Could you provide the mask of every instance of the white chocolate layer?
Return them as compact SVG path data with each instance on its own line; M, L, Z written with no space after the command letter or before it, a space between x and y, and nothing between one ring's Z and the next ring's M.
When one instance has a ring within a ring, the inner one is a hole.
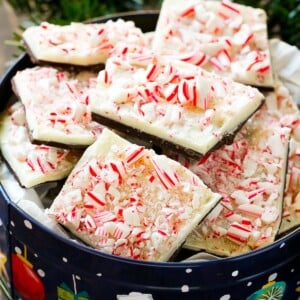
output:
M49 214L84 241L97 249L110 254L148 261L167 261L180 246L191 231L217 203L220 199L220 195L209 190L198 177L178 163L162 155L155 154L153 150L148 150L143 147L130 143L107 129L104 129L103 133L94 144L88 147L80 160L69 176L65 184L49 209Z
M136 27L132 21L126 21L120 19L116 21L109 20L105 23L93 24L73 23L63 26L51 24L43 21L39 26L33 26L26 29L23 34L23 39L30 53L33 57L35 61L42 61L66 64L85 66L101 64L105 62L110 52L118 42L125 42L129 44L135 44L143 46L147 43L140 29Z
M211 71L228 76L239 82L251 85L273 87L274 84L270 56L267 33L266 13L261 9L240 5L227 0L219 1L187 0L164 0L160 13L153 41L153 49L163 54L170 55L175 58L198 65L209 71Z
M51 147L44 145L33 145L29 140L25 123L25 116L24 109L21 103L17 102L4 113L1 118L1 129L0 136L1 150L2 154L23 187L29 188L45 182L59 180L65 178L70 172L79 158L81 153L71 150L67 150L59 148Z
M46 143L55 143L63 145L76 146L87 146L94 142L103 129L99 124L91 120L91 113L89 107L89 90L92 89L96 81L96 74L89 72L82 72L75 74L65 71L60 71L51 67L34 67L17 72L12 81L14 89L16 93L25 107L27 126L32 140Z
M91 112L155 136L194 151L203 155L210 150L228 134L233 134L243 122L247 120L260 106L264 97L257 89L234 82L228 78L218 76L205 71L199 67L179 61L171 61L162 57L148 55L137 53L111 57L106 64L105 70L99 71L97 93L91 97Z

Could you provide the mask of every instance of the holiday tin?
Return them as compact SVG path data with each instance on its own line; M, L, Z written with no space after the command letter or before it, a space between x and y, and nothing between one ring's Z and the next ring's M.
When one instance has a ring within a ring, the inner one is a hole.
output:
M0 198L0 282L4 297L11 299L59 299L63 300L76 299L120 299L124 300L135 299L218 299L222 300L237 299L297 299L300 295L300 229L296 230L268 246L245 255L222 259L205 261L196 259L177 262L169 262L163 263L138 261L109 255L92 249L75 241L67 239L50 230L36 221L12 202L2 186ZM4 110L7 103L12 94L10 80L17 70L23 69L32 65L28 56L23 54L17 61L4 75L0 83L1 110ZM141 13L124 14L111 17L115 19L121 17L126 20L132 20L146 32L154 30L158 16L157 12L139 12ZM97 22L105 21L110 18L103 18Z

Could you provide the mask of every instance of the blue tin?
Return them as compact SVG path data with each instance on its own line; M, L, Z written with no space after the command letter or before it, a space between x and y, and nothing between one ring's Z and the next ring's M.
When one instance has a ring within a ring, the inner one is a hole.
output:
M41 300L46 299L73 300L100 299L130 300L169 299L207 299L232 300L285 299L289 300L300 299L300 228L269 246L241 256L208 261L192 261L160 263L137 261L120 257L113 256L93 250L89 247L64 238L37 222L11 201L2 187L0 193L0 284L4 297L11 299ZM1 110L5 109L7 102L12 95L10 80L16 71L31 66L28 55L23 55L17 61L4 75L0 83ZM125 14L104 18L96 21L105 21L109 18L115 19L121 17L127 20L132 20L145 31L154 31L158 15L156 11Z

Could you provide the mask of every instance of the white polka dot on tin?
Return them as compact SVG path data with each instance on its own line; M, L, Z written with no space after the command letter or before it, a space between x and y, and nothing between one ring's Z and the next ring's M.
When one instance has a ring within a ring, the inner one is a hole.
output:
M234 277L237 277L239 273L239 272L240 271L237 270L233 271L231 275Z
M279 248L282 248L286 245L284 241L283 243L280 244Z
M188 274L192 272L192 269L190 268L188 268L184 271Z
M102 275L102 273L97 273L96 276L101 277Z
M32 225L30 221L26 220L24 220L24 223L25 227L29 228L27 229L32 229Z
M68 261L69 260L65 257L62 258L63 262L67 263Z
M291 269L291 273L292 273L296 270L293 269Z
M186 293L189 292L189 286L187 285L183 285L181 288L182 293Z
M274 281L276 279L278 275L277 273L274 273L270 275L268 279L268 282Z
M252 282L248 282L247 285L248 287L252 286Z
M14 227L15 227L15 225L14 221L10 221L11 226Z
M219 299L222 300L228 300L232 297L228 294L224 295Z
M18 247L15 247L14 249L17 254L22 254L22 250Z
M42 269L38 269L37 272L38 273L40 277L45 277L45 273Z

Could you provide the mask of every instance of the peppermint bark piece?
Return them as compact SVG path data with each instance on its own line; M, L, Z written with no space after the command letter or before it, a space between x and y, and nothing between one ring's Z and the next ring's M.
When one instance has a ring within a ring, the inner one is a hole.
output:
M254 117L249 120L242 130L236 137L232 145L227 145L197 162L193 162L189 168L203 180L209 187L223 195L222 201L199 225L187 239L184 247L195 250L203 250L223 256L230 256L243 254L270 244L275 240L281 222L283 201L285 185L290 129L281 125L277 118L268 113L265 105Z
M299 157L300 151L300 141L299 137L300 129L300 118L298 118L298 125L295 130L297 133L297 139L295 139L295 134L293 134L293 138L291 139L290 148L288 168L288 173L287 188L285 193L284 202L284 207L281 225L280 227L279 234L284 234L300 226L300 161Z
M87 148L82 157L69 176L65 184L49 209L49 214L88 244L100 250L110 254L148 261L167 261L182 244L186 237L199 222L216 204L220 199L220 195L211 191L197 176L178 163L162 155L158 155L153 151L129 142L106 128L102 134L93 145Z
M20 102L16 102L15 104L9 107L1 117L1 129L0 133L1 149L2 155L22 187L30 188L42 183L59 180L65 178L70 172L79 159L81 152L52 147L45 145L35 145L30 142L26 128L24 108Z
M103 129L98 123L92 121L89 106L89 91L96 85L96 73L84 71L76 73L65 71L50 67L34 67L19 71L12 79L12 85L15 93L24 105L26 114L26 122L28 129L30 138L33 143L39 143L62 147L71 147L84 148L94 142Z
M27 28L24 32L22 37L26 48L34 63L41 63L43 62L65 64L79 66L84 66L101 65L105 62L110 52L118 42L125 42L128 44L136 44L141 46L145 46L147 42L143 35L142 31L131 21L126 21L119 19L115 21L110 20L105 23L94 24L76 23L74 22L68 25L57 25L46 22L42 22L40 25Z
M261 9L237 4L227 0L219 1L213 1L191 0L184 1L178 0L164 0L159 17L153 41L153 49L162 53L202 67L207 70L228 76L239 82L256 86L273 88L274 84L267 33L267 17L265 11Z
M192 156L201 156L224 143L231 143L234 135L244 123L263 103L264 96L255 88L237 83L228 78L218 76L193 65L179 61L167 59L153 54L148 56L143 53L129 53L128 55L114 56L108 59L104 70L99 72L97 88L97 93L91 97L91 104L92 118L102 124L141 138L163 147L171 146Z
M268 106L268 111L278 118L282 126L288 126L291 130L291 134L289 151L287 175L286 178L286 187L284 197L284 202L282 219L279 231L279 234L282 235L299 226L300 224L300 161L299 157L300 151L300 113L298 108L288 90L282 83L278 83L274 92L266 93L266 102Z

